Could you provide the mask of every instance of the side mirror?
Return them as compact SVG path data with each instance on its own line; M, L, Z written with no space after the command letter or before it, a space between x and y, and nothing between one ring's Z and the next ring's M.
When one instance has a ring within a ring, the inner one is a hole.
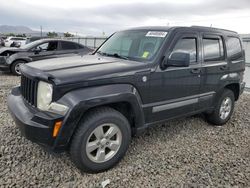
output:
M171 54L168 58L169 59L164 60L164 66L169 67L169 66L178 67L188 67L190 63L190 55L189 53L181 52L175 52Z
M33 50L32 48L32 52L36 53L34 54L39 54L41 51L42 50L38 48L34 48Z

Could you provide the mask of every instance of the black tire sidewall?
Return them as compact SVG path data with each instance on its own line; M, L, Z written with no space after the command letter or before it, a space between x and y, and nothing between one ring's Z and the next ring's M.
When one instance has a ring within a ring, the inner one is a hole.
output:
M11 64L11 72L15 75L19 76L22 74L18 74L15 69L15 68L17 64L22 63L23 64L27 62L24 61L18 60L14 62Z
M214 112L210 117L210 122L211 122L217 125L222 125L226 123L231 117L234 110L235 99L234 94L231 90L227 89L225 89L222 94L219 100L218 101L216 108ZM221 119L220 116L220 108L223 101L226 97L229 97L231 99L232 103L231 110L227 118L225 119Z
M83 170L89 172L99 172L104 171L111 168L121 160L125 154L128 148L131 138L131 132L129 124L125 117L118 112L116 113L107 113L101 114L99 115L101 116L90 119L86 124L86 122L81 125L85 127L79 132L77 140L74 144L77 144L74 147L79 149L78 157L78 167L79 167ZM96 163L90 160L87 155L86 150L86 145L88 138L90 135L94 130L96 128L100 125L104 124L106 123L112 123L116 125L120 130L122 135L122 142L120 147L117 153L109 160L105 162L101 163Z

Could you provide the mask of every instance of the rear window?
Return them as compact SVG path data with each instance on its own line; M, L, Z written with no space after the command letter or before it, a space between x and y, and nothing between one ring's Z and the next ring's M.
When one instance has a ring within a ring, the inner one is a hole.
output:
M218 37L219 38L215 37L217 38L203 38L204 54L204 60L205 62L210 61L216 61L223 60L225 56L224 55L224 49L222 39Z
M74 43L70 42L61 42L62 49L65 50L71 50L78 49L78 45Z
M77 44L77 46L80 50L81 49L85 47L79 44Z
M227 44L228 57L232 60L236 60L242 58L243 54L242 53L242 48L241 43L239 38L233 37L228 37Z

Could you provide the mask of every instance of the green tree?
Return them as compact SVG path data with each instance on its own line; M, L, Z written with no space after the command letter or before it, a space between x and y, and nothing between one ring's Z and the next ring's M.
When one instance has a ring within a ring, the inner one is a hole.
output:
M65 34L64 32L64 37L74 37L74 35L68 32L66 32Z
M26 34L17 34L16 37L26 37Z
M47 36L53 38L54 37L58 37L58 34L57 33L53 31L54 32L49 32L48 31Z
M15 34L13 33L10 33L6 34L6 36L15 36Z

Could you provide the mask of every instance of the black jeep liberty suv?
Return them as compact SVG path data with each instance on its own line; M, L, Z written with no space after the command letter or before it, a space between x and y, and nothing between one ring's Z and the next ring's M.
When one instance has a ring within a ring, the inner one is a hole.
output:
M204 113L210 123L217 125L223 125L229 120L233 112L235 101L237 101L245 86L243 79L245 67L245 58L241 40L238 34L231 31L219 29L193 26L194 27L143 27L117 32L107 39L92 55L68 57L36 62L21 66L21 86L13 88L8 98L8 107L15 121L23 135L34 142L44 145L53 150L65 150L69 149L72 159L79 169L89 172L100 172L111 168L121 160L129 146L132 135L137 134L149 126L161 123L167 120L200 113Z

